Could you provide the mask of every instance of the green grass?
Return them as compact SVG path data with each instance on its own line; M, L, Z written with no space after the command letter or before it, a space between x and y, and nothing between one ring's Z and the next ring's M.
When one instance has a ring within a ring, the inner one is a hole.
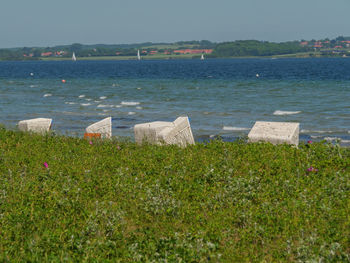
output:
M59 136L26 134L0 128L0 262L181 262L288 262L350 262L350 149L323 143L301 145L297 148L286 145L274 146L270 144L248 144L243 141L228 143L219 141L182 148L171 146L136 145L131 142L118 140L89 142L83 139ZM307 172L310 166L317 168L317 172Z

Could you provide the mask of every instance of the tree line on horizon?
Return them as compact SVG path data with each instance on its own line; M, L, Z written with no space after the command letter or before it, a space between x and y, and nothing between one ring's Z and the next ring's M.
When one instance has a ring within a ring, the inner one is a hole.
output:
M214 58L250 56L269 56L314 51L310 46L303 46L299 44L307 40L282 42L278 43L274 42L253 40L240 40L228 42L217 43L206 40L200 41L181 41L173 43L155 43L149 42L134 44L116 44L112 45L106 44L84 45L79 43L50 47L34 47L12 48L0 49L0 60L37 60L41 58L43 54L52 52L52 56L65 57L70 57L74 51L78 57L118 56L135 56L137 49L141 49L147 51L156 50L159 52L172 51L176 49L214 49L210 57ZM342 41L350 40L350 37L340 36L331 40L327 38L322 40L310 40L309 43L315 43L318 41L328 41L332 45L336 45Z

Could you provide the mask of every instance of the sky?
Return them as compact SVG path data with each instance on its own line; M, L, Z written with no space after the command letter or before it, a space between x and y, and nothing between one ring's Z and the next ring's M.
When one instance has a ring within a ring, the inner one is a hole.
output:
M172 42L194 40L208 40L217 42L252 39L277 42L306 39L334 38L341 35L350 37L350 24L349 20L350 0L232 0L179 0L173 1L163 0L32 0L0 0L0 48L17 47L43 47L74 43L91 44L115 44L153 42Z

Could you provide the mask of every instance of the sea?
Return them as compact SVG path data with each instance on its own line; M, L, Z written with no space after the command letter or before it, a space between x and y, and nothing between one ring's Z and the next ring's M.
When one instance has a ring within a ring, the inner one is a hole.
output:
M179 116L189 116L195 141L206 141L218 137L226 141L232 141L238 138L245 138L256 121L300 122L300 141L318 141L323 140L339 143L346 146L350 146L350 58L260 59L153 60L101 61L81 61L36 61L0 62L0 123L9 129L15 129L19 120L42 117L53 119L52 129L58 134L73 136L83 136L85 128L89 125L104 118L112 116L113 136L133 139L133 125L140 123L158 121L173 121Z

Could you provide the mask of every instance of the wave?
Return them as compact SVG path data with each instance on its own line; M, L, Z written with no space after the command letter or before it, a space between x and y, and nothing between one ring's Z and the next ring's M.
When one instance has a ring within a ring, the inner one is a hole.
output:
M301 111L287 111L277 110L272 114L275 115L279 116L284 115L292 115L301 113Z
M65 102L65 104L73 105L78 103L72 102Z
M343 129L326 130L311 130L303 129L299 132L305 134L307 134L317 133L318 134L332 134L336 133L339 134L343 134L347 132L350 133L350 132Z
M103 99L101 100L108 98L106 96L102 96L98 98L101 99Z
M250 128L240 127L224 126L223 125L223 130L230 131L246 131L250 130Z
M142 107L138 106L137 105L136 109L140 110L144 109Z
M77 97L82 98L86 97L84 96L86 95L80 95Z
M90 106L92 104L90 103L82 103L79 105L84 106Z
M100 104L96 107L101 108L111 108L115 106L113 105L105 104L107 105L103 104Z
M299 132L302 133L317 133L321 134L326 133L330 133L330 131L315 130L311 130L303 129Z
M49 97L53 95L49 93L48 93L46 94L44 94L43 97Z
M140 102L135 102L129 101L131 102L126 101L122 101L121 104L121 105L130 106L135 106L140 104Z
M137 113L135 112L128 112L128 115L135 115Z

